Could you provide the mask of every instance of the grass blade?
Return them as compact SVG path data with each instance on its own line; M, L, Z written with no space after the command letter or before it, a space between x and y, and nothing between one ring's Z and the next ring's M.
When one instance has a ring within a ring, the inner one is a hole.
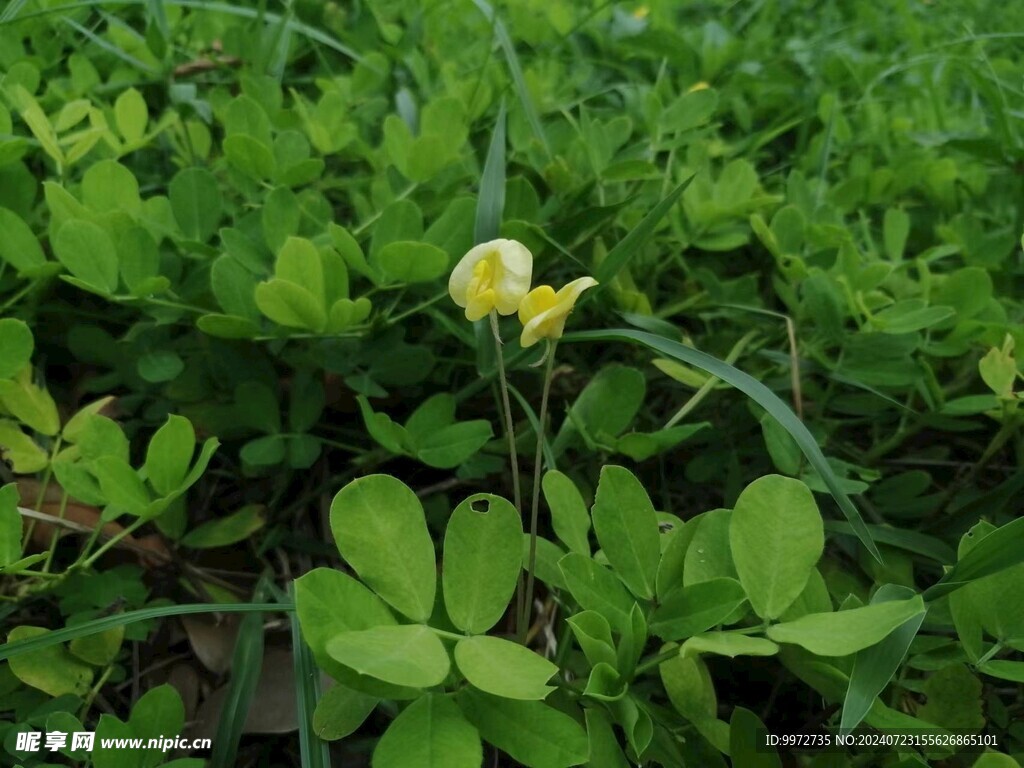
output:
M859 724L868 713L876 698L884 689L901 664L926 615L922 612L910 618L894 630L878 644L860 651L856 655L842 712L841 731L848 734ZM912 598L916 593L912 589L898 585L888 584L881 587L871 599L871 604Z
M692 175L677 186L646 215L637 226L611 249L595 271L595 277L602 286L607 286L649 239L660 222L693 180L694 176Z
M232 659L231 676L221 712L210 760L211 768L231 768L237 764L237 753L250 707L262 671L264 644L263 615L257 612L246 616L241 623ZM258 599L263 599L268 591L266 587L267 575L258 583L255 593Z
M267 23L275 23L281 20L281 15L268 12L262 13L257 9L217 2L207 2L203 0L163 0L163 4L196 9L236 16L249 19L261 19ZM362 62L363 57L355 51L324 32L299 21L291 20L286 23L287 28L302 35L308 39L321 44L357 62ZM16 18L4 18L0 15L0 26L25 20L84 8L93 8L100 4L97 0L82 0L18 15ZM103 0L103 6L121 6L142 5L150 0Z
M330 758L328 744L316 735L313 728L313 715L321 695L320 672L312 656L311 650L303 639L297 613L293 612L290 618L290 625L292 637L293 657L301 760L302 768L330 768Z
M941 564L953 564L957 558L955 550L939 538L924 533L881 525L867 525L874 541L896 547L921 557L927 558ZM854 530L847 522L835 520L829 520L824 523L826 531L842 535L855 536Z
M520 64L512 41L502 21L497 15L491 5L484 0L473 0L477 7L492 24L495 36L501 47L520 102L535 135L542 145L547 156L551 156L550 144L528 91Z
M104 617L75 626L49 632L45 635L0 645L0 661L73 639L105 631L109 629L149 619L188 614L220 612L224 613L281 612L291 612L295 610L294 604L263 603L199 603L147 608Z
M1024 562L1024 517L1021 517L989 533L958 561L954 567L944 575L941 580L924 592L923 596L926 601L932 601L952 592L969 583Z
M492 240L499 236L505 201L506 169L506 113L503 101L499 110L482 174L476 212L474 232L474 242L478 244Z
M882 562L881 556L864 521L850 499L842 489L837 478L814 438L803 423L787 405L762 383L744 372L712 356L655 334L628 329L609 329L578 332L565 336L562 342L609 341L622 341L639 344L660 354L697 367L721 379L745 394L770 413L790 434L825 483L859 539L878 561Z

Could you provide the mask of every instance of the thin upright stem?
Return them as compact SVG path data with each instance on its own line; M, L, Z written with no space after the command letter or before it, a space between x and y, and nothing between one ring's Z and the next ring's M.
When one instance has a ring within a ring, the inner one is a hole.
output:
M523 516L518 457L513 420L512 417L508 384L503 355L497 312L492 310L489 316L492 333L495 343L496 360L508 446L512 476L514 505L521 520ZM522 637L525 630L522 625L524 590L522 572L520 571L517 583L516 596L516 608L517 634Z
M538 417L537 438L535 458L530 523L530 536L526 596L520 628L520 639L525 641L525 632L529 624L534 590L537 546L537 535L543 454L550 387L553 376L555 354L557 342L549 341L548 346L540 412Z

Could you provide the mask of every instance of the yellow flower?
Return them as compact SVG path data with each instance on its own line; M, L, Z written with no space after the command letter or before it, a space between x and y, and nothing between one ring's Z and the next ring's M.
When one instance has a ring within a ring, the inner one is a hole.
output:
M542 285L529 292L522 301L519 307L518 316L524 327L520 341L522 348L530 347L542 338L556 340L562 336L566 320L579 297L584 291L598 284L592 277L581 277L569 283L556 293L551 286Z
M465 309L467 320L474 321L484 318L494 309L501 315L513 315L529 290L532 274L533 256L524 245L515 240L497 239L476 246L466 253L453 270L449 283L449 293L457 305Z

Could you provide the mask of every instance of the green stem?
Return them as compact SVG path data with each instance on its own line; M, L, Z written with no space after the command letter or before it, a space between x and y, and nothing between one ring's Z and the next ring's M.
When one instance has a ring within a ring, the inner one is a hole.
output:
M497 312L492 309L489 316L490 323L495 343L496 360L508 446L512 476L514 505L521 520L523 514L519 471L519 466L514 427L512 417L507 376L504 363L504 359ZM517 634L524 636L525 631L521 625L523 594L523 578L520 570L516 589L517 607L516 613L517 621Z
M90 567L96 560L112 548L118 544L121 540L130 535L148 520L139 518L110 539L94 553L82 562L81 567L86 568Z
M530 539L527 578L526 597L519 629L520 641L525 643L531 610L535 583L535 575L537 544L537 535L543 452L550 387L552 379L557 341L548 341L547 358L544 379L540 412L538 417L537 442L535 455L530 524Z
M100 678L89 692L83 704L79 717L80 722L85 722L88 713L92 706L94 700L111 675L115 666L111 664L105 669Z
M43 573L48 573L50 569L60 534L59 528L55 524L52 534L47 556L42 569ZM58 519L63 520L65 516L69 497L67 491L63 491L61 501L58 513Z
M980 657L974 665L976 669L986 663L1003 650L1003 646L1001 642L996 642L984 655Z
M633 675L634 679L651 670L656 668L663 663L671 660L679 656L680 650L679 646L675 646L651 657L637 666Z
M53 462L60 450L62 441L58 435L49 454L49 459L44 473L36 499L34 508L36 512L40 512L44 501L46 492L51 479L53 470L52 468ZM22 554L24 554L31 540L36 522L33 518L29 524L23 540Z

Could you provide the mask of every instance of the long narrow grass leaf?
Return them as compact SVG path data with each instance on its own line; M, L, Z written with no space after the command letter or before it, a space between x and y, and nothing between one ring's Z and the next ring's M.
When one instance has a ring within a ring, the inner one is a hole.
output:
M291 613L290 624L292 639L294 673L296 689L296 699L299 730L300 753L302 768L330 768L330 759L328 744L317 736L313 727L313 718L316 707L321 695L320 672L313 658L312 653L302 635L297 613Z
M838 479L809 430L788 406L762 383L744 372L712 356L655 334L628 329L609 329L579 332L564 336L563 342L620 341L640 344L660 354L697 367L723 380L742 392L771 414L790 434L825 483L859 539L880 563L882 558L862 517L841 486Z
M480 183L479 195L476 210L474 233L474 243L481 243L498 238L504 209L506 177L506 115L504 102L502 102L497 116Z
M944 575L941 580L924 592L924 600L931 601L939 598L973 581L980 579L1024 562L1024 517L1021 517L989 533L958 561L954 567Z
M629 262L647 242L662 219L669 211L695 177L692 175L678 185L645 216L637 226L612 248L598 266L595 272L595 277L601 285L607 285Z
M278 22L282 17L278 14L267 12L262 13L257 9L217 2L206 2L202 0L163 0L164 4L188 8L192 8L250 19L261 19L269 24ZM363 57L354 50L323 31L296 20L287 21L288 28L357 62L363 62ZM46 8L36 11L21 14L13 18L0 18L0 26L23 21L29 19L85 8L95 8L99 3L95 0L80 0L80 1ZM102 4L106 6L128 6L145 4L150 0L104 0Z
M535 135L542 145L547 156L552 156L549 142L527 88L520 63L513 43L502 20L498 17L493 8L486 0L473 0L477 7L492 24L495 36L501 47L519 100Z
M210 760L211 768L231 768L238 764L237 753L250 707L258 684L263 664L264 641L263 618L261 613L251 613L242 620L232 657L231 676L223 702ZM256 590L257 598L263 598L268 591L264 583L268 577L264 576Z
M215 613L290 612L296 610L293 604L263 603L233 603L186 604L148 608L108 616L63 629L51 631L44 635L0 645L0 661L74 639L102 632L113 628L151 619L171 616L201 613Z
M868 713L876 698L884 689L901 664L926 615L922 612L906 620L879 643L856 653L841 717L841 730L847 734L858 725ZM911 599L916 595L914 590L900 585L886 584L879 588L871 600L871 604Z

